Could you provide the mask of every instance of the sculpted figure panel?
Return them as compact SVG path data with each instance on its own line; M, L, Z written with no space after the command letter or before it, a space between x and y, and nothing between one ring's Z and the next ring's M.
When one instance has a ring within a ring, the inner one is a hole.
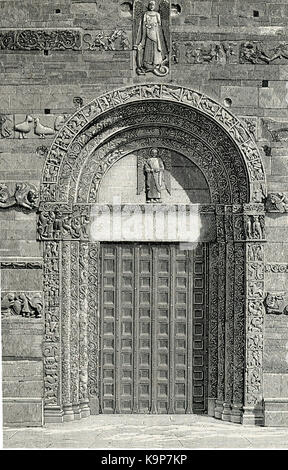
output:
M170 8L168 0L162 0L160 3L159 11L156 11L156 2L152 0L148 4L146 12L144 12L144 6L143 2L138 0L135 5L134 9L135 23L135 29L141 17L138 31L137 42L134 48L137 52L137 68L136 70L138 75L145 75L148 71L158 76L164 76L168 74L169 70L169 32L165 26L165 21L169 23Z

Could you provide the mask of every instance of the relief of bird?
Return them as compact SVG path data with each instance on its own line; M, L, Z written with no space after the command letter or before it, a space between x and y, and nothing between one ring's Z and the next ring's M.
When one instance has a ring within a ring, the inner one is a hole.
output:
M27 115L25 119L26 120L21 123L17 124L15 124L14 129L16 131L19 133L19 139L21 139L25 138L26 134L27 134L31 131L32 127L33 119L31 116Z
M41 124L39 118L35 118L34 121L34 133L41 138L45 138L47 136L54 135L55 133L54 129L50 128L51 127L46 127Z

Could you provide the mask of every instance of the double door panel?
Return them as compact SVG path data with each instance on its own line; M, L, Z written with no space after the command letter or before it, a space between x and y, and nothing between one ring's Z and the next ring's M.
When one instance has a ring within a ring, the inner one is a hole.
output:
M102 413L182 413L204 412L206 407L206 310L205 306L206 248L204 244L198 245L192 250L183 250L176 244L138 244L101 244L101 284L100 379L100 407Z

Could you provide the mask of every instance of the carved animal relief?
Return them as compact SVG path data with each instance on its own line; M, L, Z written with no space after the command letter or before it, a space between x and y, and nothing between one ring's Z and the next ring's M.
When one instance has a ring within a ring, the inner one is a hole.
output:
M288 315L288 297L287 293L283 292L268 292L265 301L266 312L267 314L271 314L282 315L280 314Z
M6 317L17 316L28 317L41 318L42 314L43 304L42 293L37 292L25 293L20 293L11 292L7 293L1 293L1 316L5 318Z
M11 193L5 183L0 183L0 208L5 209L13 207L20 207L29 210L33 210L37 208L39 196L37 188L33 184L29 183L20 183L16 184L15 190Z

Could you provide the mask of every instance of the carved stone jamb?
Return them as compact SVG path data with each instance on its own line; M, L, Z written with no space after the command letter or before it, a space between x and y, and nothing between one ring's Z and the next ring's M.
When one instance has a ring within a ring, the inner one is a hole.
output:
M244 397L244 375L245 353L245 257L243 209L243 205L232 205L233 217L233 229L234 259L233 288L234 293L233 298L233 303L234 317L232 326L234 331L233 352L233 399L231 413L231 422L240 424L242 421Z
M79 368L80 360L79 335L79 242L70 242L71 256L71 276L70 289L71 303L70 307L71 315L70 343L71 357L71 391L72 407L74 415L74 419L76 420L81 418L80 407L80 396L79 398L80 378Z
M245 276L246 280L246 311L245 315L246 319L246 335L245 374L244 404L242 424L263 424L263 346L264 320L264 307L263 305L265 292L264 273L264 253L265 231L265 213L263 204L245 204L243 208L244 216L244 225L249 217L255 222L251 232L246 230L245 248L246 270Z
M71 295L70 291L71 279L71 261L70 242L62 242L62 283L61 294L62 312L61 331L62 353L62 390L63 412L64 413L63 420L66 421L74 421L74 413L72 408L71 389L71 369L70 371L71 363L70 338L71 332Z
M89 358L88 353L88 279L89 257L89 244L81 242L79 246L79 336L80 358L79 362L80 374L79 381L80 409L82 418L90 415L88 391L88 362Z
M100 352L99 347L99 311L98 307L99 297L99 263L100 243L88 243L89 262L88 265L88 284L89 288L88 297L88 393L90 405L90 410L92 415L99 414L99 384L98 386L99 379L98 375L99 367L99 356Z
M219 269L218 262L219 258L218 247L218 242L214 242L209 245L209 324L209 339L208 337L209 345L209 363L208 368L209 372L208 377L208 415L214 417L215 415L215 409L217 396L218 376L218 277Z
M225 206L221 205L216 205L216 212L217 237L218 247L218 324L218 372L217 393L217 397L215 405L215 417L222 420L223 407L225 399L225 308L226 294L225 290L226 284L226 265L225 261L226 257L225 230Z
M44 409L45 423L54 422L62 422L63 414L62 408L61 385L61 354L60 329L61 319L60 296L60 262L61 250L59 242L52 241L44 243L44 294L45 316L45 334L43 346L44 368Z
M225 213L224 217L225 223L226 256L226 276L225 285L226 289L225 320L225 375L224 373L225 381L225 398L223 406L222 420L227 421L231 421L231 414L233 399L233 387L234 347L234 271L235 267L234 252L234 246L233 241L234 237L233 228L233 210L232 206L225 206Z

